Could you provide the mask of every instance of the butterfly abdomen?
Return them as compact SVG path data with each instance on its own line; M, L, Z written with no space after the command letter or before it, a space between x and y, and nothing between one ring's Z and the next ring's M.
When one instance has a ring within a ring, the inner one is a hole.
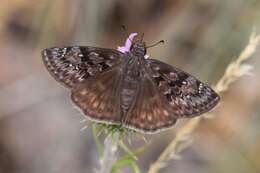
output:
M121 109L124 115L125 114L126 114L135 101L137 93L139 83L140 79L140 74L138 69L139 67L138 59L130 59L126 65L127 67L123 75L122 85L120 99Z

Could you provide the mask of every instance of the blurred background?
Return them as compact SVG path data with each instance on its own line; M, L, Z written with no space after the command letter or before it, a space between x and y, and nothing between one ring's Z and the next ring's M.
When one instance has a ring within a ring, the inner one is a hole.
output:
M260 34L260 0L220 0L216 1L204 0L97 0L1 0L0 11L0 173L92 173L94 168L99 167L97 149L93 139L91 129L79 130L85 125L79 122L84 118L70 103L70 92L62 87L49 75L42 62L40 52L44 48L52 46L73 45L87 45L114 48L124 43L126 35L120 26L124 24L129 32L145 33L145 39L148 45L160 40L164 39L166 43L149 49L148 53L153 57L178 67L194 75L206 83L214 85L223 74L227 65L237 57L247 44L253 28ZM231 86L230 90L222 95L222 103L214 112L215 118L202 122L193 135L193 145L181 153L183 159L170 161L168 167L162 169L160 173L209 173L228 173L232 172L241 173L260 173L260 89L259 49L248 62L254 66L253 75L243 77ZM172 139L176 130L183 122L179 122L176 128L159 134L146 136L150 144L140 157L138 162L143 173L147 170L149 166ZM135 143L140 143L140 139L136 139ZM123 172L131 172L130 168Z

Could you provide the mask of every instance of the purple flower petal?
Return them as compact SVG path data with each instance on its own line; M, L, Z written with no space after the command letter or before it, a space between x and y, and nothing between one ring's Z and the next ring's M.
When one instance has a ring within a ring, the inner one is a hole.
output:
M120 46L116 49L119 51L123 53L129 52L133 41L134 37L137 36L137 33L131 33L127 39L124 46ZM150 58L151 57L147 54L143 57L146 59Z
M132 42L134 38L137 34L138 33L131 33L127 39L124 46L120 47L120 45L117 49L117 50L123 53L129 52L130 50L130 48L132 44Z

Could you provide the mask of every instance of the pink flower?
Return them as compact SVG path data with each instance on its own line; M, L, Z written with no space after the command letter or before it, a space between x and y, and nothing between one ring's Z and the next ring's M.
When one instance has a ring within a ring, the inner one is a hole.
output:
M129 52L133 41L134 37L137 36L137 33L131 33L127 39L124 46L121 47L120 45L117 49L117 50L123 53ZM147 54L143 57L146 59L150 58L149 57L149 55Z
M120 47L120 45L117 49L117 50L123 53L129 52L130 50L130 48L132 44L134 37L138 34L136 33L131 33L127 39L124 46Z

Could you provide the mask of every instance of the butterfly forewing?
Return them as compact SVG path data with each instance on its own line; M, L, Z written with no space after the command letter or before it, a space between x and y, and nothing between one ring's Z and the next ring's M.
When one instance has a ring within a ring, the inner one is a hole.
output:
M173 114L178 118L183 117L190 117L198 115L208 111L214 107L218 102L220 98L209 86L201 82L193 76L174 67L154 59L148 59L147 64L150 70L150 75L153 79L161 93L166 98L169 105Z
M98 75L94 78L86 81L86 82L80 84L73 89L71 97L73 102L83 111L83 113L92 119L95 120L108 123L119 123L121 118L120 115L120 83L122 79L122 71L120 67L116 67L108 71Z
M82 82L89 78L108 70L122 63L122 58L123 54L115 50L109 49L99 48L93 47L73 46L75 47L55 47L46 49L42 51L42 55L43 61L46 67L52 76L59 82L65 86L69 88L73 88L77 84Z

